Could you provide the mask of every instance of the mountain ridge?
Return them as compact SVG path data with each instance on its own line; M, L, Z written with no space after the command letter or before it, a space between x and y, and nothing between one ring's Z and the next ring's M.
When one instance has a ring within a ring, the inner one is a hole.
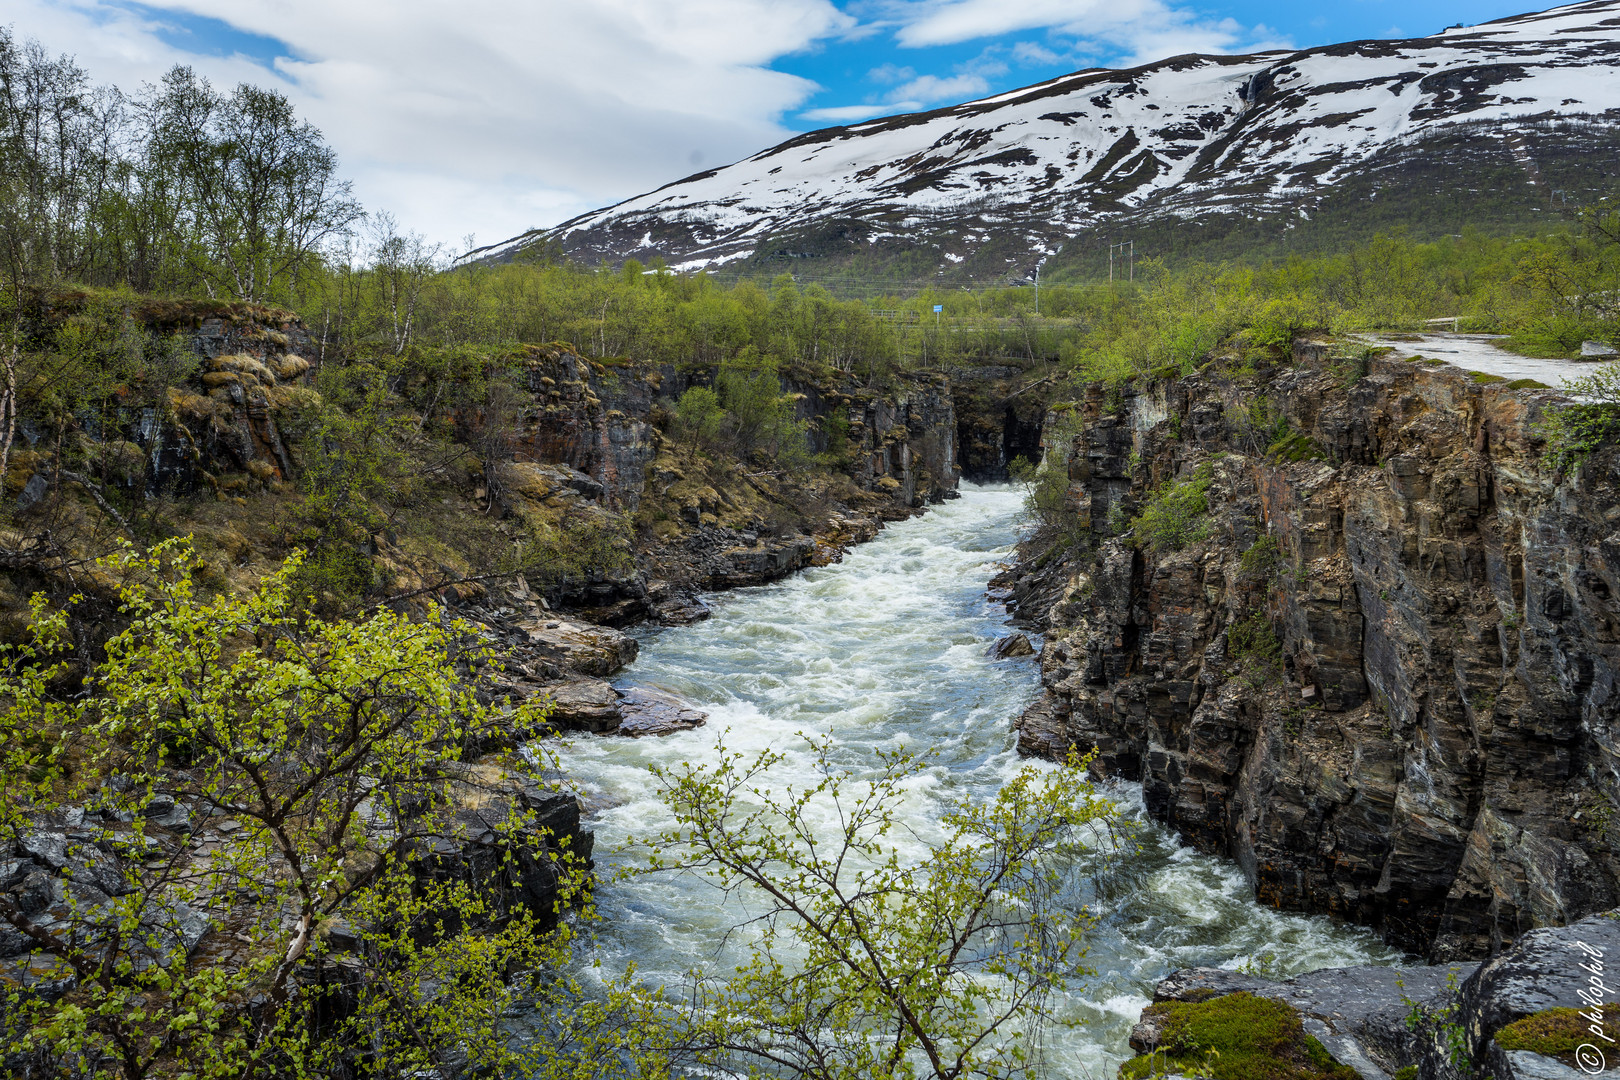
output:
M658 257L680 270L714 269L741 261L850 256L887 247L932 245L941 271L971 263L980 272L1027 273L1072 240L1130 221L1303 220L1362 166L1438 143L1478 126L1471 151L1513 160L1532 199L1571 189L1571 181L1538 176L1537 153L1562 152L1576 167L1575 188L1602 188L1603 163L1581 160L1620 139L1620 0L1590 0L1418 38L1355 41L1302 50L1214 56L1187 54L1128 69L1091 68L960 105L805 132L733 164L700 172L630 199L474 252L470 260L506 261L536 244L551 244L575 260L616 262Z

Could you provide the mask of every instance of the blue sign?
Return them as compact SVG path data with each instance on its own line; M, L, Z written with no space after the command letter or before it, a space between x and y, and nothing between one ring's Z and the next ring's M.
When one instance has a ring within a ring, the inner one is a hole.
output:
M933 305L933 310L936 314L942 312L944 306L940 304Z

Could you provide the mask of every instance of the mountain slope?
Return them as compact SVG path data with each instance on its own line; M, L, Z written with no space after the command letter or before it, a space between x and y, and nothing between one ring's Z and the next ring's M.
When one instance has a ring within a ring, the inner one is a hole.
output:
M810 132L738 163L680 180L655 191L475 254L502 260L532 244L551 241L582 261L662 258L690 270L750 259L828 256L923 242L941 268L970 262L979 273L1027 272L1067 241L1126 222L1207 222L1218 218L1302 220L1357 174L1456 148L1459 185L1466 186L1469 150L1497 159L1512 175L1487 186L1517 185L1545 201L1571 185L1541 174L1538 158L1552 152L1582 163L1575 184L1601 183L1620 128L1620 0L1596 0L1415 39L1356 42L1302 51L1238 56L1183 56L1128 70L1088 70L964 105Z

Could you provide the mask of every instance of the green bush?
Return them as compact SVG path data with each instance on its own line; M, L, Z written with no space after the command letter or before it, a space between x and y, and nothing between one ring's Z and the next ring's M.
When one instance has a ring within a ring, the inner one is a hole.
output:
M1212 468L1207 464L1199 467L1190 479L1169 482L1153 494L1129 525L1138 544L1160 555L1180 550L1209 536L1207 493L1212 483Z
M1240 557L1240 565L1243 573L1249 576L1268 580L1274 576L1282 565L1283 553L1278 540L1273 535L1265 535L1258 538Z
M1302 432L1291 432L1269 446L1266 451L1267 457L1280 462L1295 463L1307 460L1323 460L1328 456L1319 444L1310 436Z
M1564 391L1585 399L1576 403L1549 408L1535 430L1545 441L1544 464L1558 472L1577 465L1591 452L1620 438L1620 362L1600 366L1592 375L1565 382Z
M1285 1003L1241 992L1199 1003L1165 1002L1149 1006L1143 1017L1163 1019L1160 1047L1124 1063L1119 1069L1119 1080L1138 1080L1177 1073L1219 1080L1359 1080L1355 1070L1335 1062L1318 1041L1305 1033L1299 1014Z
M1257 689L1275 681L1281 674L1282 643L1277 636L1268 617L1264 613L1255 612L1231 624L1227 631L1227 649L1229 657L1241 665L1245 680L1251 687Z

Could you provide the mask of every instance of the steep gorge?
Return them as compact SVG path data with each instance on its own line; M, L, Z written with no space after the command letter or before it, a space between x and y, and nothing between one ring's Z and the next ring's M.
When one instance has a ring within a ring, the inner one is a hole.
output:
M1048 756L1097 747L1096 772L1142 781L1149 811L1198 848L1234 857L1266 905L1323 912L1378 928L1388 942L1437 960L1492 954L1533 926L1562 924L1620 903L1620 870L1611 823L1616 799L1616 591L1620 583L1616 452L1604 449L1567 477L1543 469L1534 424L1556 393L1478 381L1462 370L1386 358L1348 359L1329 341L1299 340L1285 359L1216 361L1197 374L1111 395L1100 386L1048 415L1045 430L1064 505L998 581L1020 619L1046 633L1041 659L1044 694L1019 720L1021 749ZM1204 483L1203 504L1178 551L1132 539L1129 523L1146 509Z

